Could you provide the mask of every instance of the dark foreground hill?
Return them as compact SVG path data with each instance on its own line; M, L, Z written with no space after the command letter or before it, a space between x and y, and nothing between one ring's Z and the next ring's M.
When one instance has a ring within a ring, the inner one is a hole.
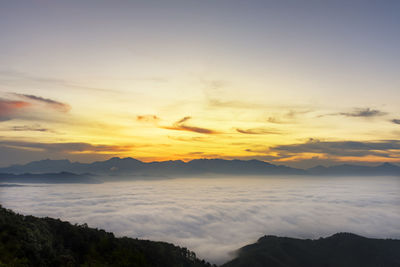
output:
M246 246L239 250L237 258L223 265L223 267L259 267L263 266L274 267L339 267L375 267L400 266L400 240L395 240L371 239L348 233L340 233L329 237L316 240L306 240L282 237L270 236L265 236L259 239L257 243Z
M117 238L111 233L87 227L86 225L72 225L67 222L49 218L38 218L31 216L22 216L0 207L0 266L73 266L155 266L166 267L170 266L183 267L203 267L211 265L196 258L195 254L185 248L181 248L168 243L134 239L130 238Z

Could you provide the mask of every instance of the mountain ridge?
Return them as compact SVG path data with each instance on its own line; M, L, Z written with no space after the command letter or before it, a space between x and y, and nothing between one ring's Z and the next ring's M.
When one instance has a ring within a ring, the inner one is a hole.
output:
M350 233L338 233L324 238L314 239L301 239L286 237L279 237L270 235L259 238L256 243L244 246L238 250L236 258L222 265L221 267L245 267L249 266L258 267L264 266L275 267L318 267L322 266L333 267L339 266L344 267L362 267L385 266L400 266L400 240L392 239L384 239L368 238Z
M122 175L127 174L163 176L168 175L172 176L214 174L241 175L318 175L322 176L337 175L360 175L364 176L383 175L391 175L400 176L400 166L390 163L384 163L377 166L370 166L343 164L328 167L322 166L318 166L306 169L293 168L283 165L276 165L266 162L258 160L237 160L239 159L228 160L216 158L212 159L196 159L186 162L180 160L144 162L130 157L124 158L114 157L104 161L97 161L89 163L72 162L66 159L60 160L54 160L48 159L30 162L26 164L16 164L0 168L0 173L20 174L29 173L35 174L52 173L69 172L77 174L88 173L103 175Z

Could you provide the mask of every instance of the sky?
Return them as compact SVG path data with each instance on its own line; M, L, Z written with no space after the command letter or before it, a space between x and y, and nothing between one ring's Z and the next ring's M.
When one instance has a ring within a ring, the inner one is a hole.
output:
M136 1L0 1L0 166L48 158L87 162L115 157L132 157L143 161L188 160L199 158L254 159L301 168L348 163L375 165L384 162L400 163L400 16L400 1L392 1Z

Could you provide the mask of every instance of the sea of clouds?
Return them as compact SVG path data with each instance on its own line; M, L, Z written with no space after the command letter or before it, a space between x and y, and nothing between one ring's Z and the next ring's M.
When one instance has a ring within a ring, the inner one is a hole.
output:
M400 238L400 178L396 177L335 177L326 178L294 177L279 178L275 177L251 178L195 178L149 181L114 182L93 185L77 184L52 185L40 184L19 187L7 186L0 187L0 203L5 207L20 213L38 216L47 216L100 228L113 232L118 236L125 236L170 242L194 250L199 257L218 264L226 261L234 256L234 252L242 246L254 242L263 235L274 235L307 238L315 238L328 236L337 232L351 232L369 237L392 238Z

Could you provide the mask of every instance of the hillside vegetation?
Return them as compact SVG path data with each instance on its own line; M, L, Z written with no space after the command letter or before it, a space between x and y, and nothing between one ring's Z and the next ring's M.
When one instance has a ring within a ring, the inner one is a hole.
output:
M140 267L153 266L166 267L170 266L179 267L204 267L212 265L198 259L195 254L185 248L181 248L168 243L134 239L125 237L117 238L111 233L87 227L87 225L75 225L55 219L19 215L0 206L0 266L38 266L43 267L50 266L136 266Z
M371 239L348 233L339 233L332 236L315 240L305 239L307 240L282 237L270 236L265 236L259 239L258 242L244 247L239 250L237 258L223 265L223 267L259 267L263 266L274 267L357 267L391 267L400 266L400 240Z

